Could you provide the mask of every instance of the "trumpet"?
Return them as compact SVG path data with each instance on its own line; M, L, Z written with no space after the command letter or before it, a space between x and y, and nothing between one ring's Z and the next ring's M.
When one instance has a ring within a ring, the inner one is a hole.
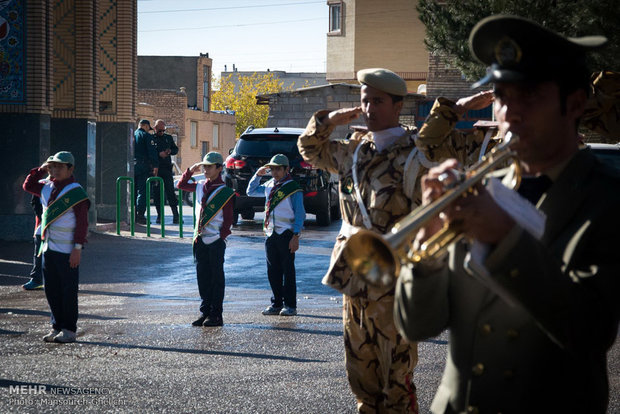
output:
M456 225L447 224L438 232L421 245L419 249L414 250L412 245L417 233L426 223L435 218L455 200L475 191L475 186L497 169L505 166L507 161L512 160L515 171L511 185L513 189L518 188L521 178L520 164L512 147L518 140L518 136L508 132L501 143L460 176L458 183L448 187L444 194L429 204L419 207L397 222L385 236L364 229L352 235L344 246L343 256L355 276L360 277L369 284L377 286L390 286L400 274L401 263L416 263L441 256L451 245L463 238L463 234Z

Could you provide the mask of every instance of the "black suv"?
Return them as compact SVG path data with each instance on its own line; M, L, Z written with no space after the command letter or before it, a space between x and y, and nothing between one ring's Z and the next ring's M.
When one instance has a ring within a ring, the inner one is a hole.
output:
M298 151L297 144L298 137L305 130L301 128L255 128L250 126L240 137L226 160L222 176L227 186L233 188L236 192L233 224L237 223L239 214L244 219L253 219L256 211L264 211L265 197L250 197L246 195L248 183L257 170L262 166L268 163L273 155L281 153L287 156L289 160L291 176L301 185L304 195L304 206L307 213L316 215L316 221L319 226L328 226L333 219L339 218L340 211L336 180L332 179L330 172L315 168L304 161ZM262 184L271 178L268 174L261 178Z

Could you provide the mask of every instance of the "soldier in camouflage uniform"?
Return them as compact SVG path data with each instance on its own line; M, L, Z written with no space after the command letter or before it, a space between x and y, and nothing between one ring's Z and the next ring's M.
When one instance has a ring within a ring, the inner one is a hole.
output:
M620 72L602 71L593 74L591 80L591 94L581 119L581 125L593 131L602 135L611 142L617 142L620 138Z
M413 370L417 362L417 343L407 343L395 329L393 318L394 286L380 287L370 285L352 275L341 255L346 239L362 227L383 234L420 203L419 179L435 161L454 156L455 151L450 140L435 138L443 132L427 128L431 142L425 146L423 138L417 137L415 128L401 127L398 121L404 97L407 93L406 83L393 72L383 69L369 69L358 72L358 79L362 85L360 107L318 112L311 118L305 132L299 138L298 147L305 160L318 167L339 175L339 189L343 226L337 238L329 269L322 282L343 293L343 315L346 369L350 385L357 399L359 413L390 412L399 413L419 411L413 379ZM357 118L361 113L364 117L369 131L354 133L349 140L330 140L329 136L336 126L346 124ZM485 96L468 98L466 109L481 109L491 101ZM470 151L463 141L463 152ZM452 107L462 109L453 102Z

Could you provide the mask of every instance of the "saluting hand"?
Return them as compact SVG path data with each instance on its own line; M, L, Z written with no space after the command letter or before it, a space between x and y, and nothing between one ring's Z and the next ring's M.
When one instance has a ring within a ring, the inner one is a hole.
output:
M201 167L201 164L199 163L194 163L190 168L190 172L193 174L199 171Z
M355 120L362 112L362 108L359 106L352 108L344 108L330 112L325 118L320 121L325 125L344 125L349 123Z
M454 108L457 113L462 114L469 110L479 110L484 108L490 105L494 100L493 90L483 91L468 97L462 98L457 101Z
M263 176L269 172L270 168L266 166L263 166L259 168L256 173L259 176Z

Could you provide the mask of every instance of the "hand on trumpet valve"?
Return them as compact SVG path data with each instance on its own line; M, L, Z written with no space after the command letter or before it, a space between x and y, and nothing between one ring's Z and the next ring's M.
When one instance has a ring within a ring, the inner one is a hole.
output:
M467 237L485 243L496 244L507 234L515 223L506 212L500 208L482 183L478 183L453 202L439 214L437 218L428 222L417 235L416 242L420 243L442 228L446 224L457 228ZM430 203L459 183L458 179L464 175L458 168L457 160L448 160L438 166L430 169L428 174L422 180L423 204ZM448 183L447 187L444 183Z

